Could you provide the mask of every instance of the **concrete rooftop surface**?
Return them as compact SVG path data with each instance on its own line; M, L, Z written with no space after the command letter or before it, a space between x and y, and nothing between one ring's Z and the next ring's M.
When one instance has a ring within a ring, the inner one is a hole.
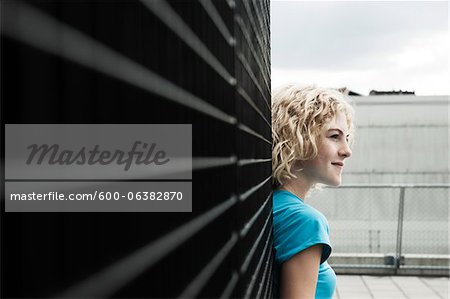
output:
M449 278L445 277L429 277L407 276L380 276L358 275L337 275L337 289L335 293L334 299L404 299L449 299Z

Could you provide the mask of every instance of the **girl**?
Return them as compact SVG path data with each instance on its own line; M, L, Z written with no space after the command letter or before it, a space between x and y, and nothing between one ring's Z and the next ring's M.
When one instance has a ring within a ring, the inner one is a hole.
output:
M275 258L276 262L275 273L275 296L285 298L305 298L328 299L333 297L336 284L336 274L326 261L330 255L332 249L329 237L328 223L324 215L305 202L306 195L319 183L337 187L341 182L341 176L346 159L350 157L349 139L353 133L353 108L347 103L343 94L335 90L287 85L275 91L272 100L272 119L273 153L272 158L274 194L273 199L273 223Z

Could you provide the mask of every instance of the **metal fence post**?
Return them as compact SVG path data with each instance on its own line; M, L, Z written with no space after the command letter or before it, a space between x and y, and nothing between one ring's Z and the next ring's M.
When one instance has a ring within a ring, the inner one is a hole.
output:
M400 267L401 261L402 239L403 227L404 207L405 187L400 187L400 197L398 215L398 222L397 233L396 248L395 267L395 271L397 274L397 272Z

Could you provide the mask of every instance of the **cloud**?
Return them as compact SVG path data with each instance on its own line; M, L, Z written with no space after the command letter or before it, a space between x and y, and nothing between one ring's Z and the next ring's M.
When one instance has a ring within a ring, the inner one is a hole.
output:
M295 82L303 84L312 84L317 86L333 88L343 87L347 87L356 92L367 96L371 89L380 90L402 90L415 91L417 95L450 95L450 90L448 86L449 76L448 70L436 72L422 73L414 73L400 69L348 70L337 70L324 72L319 70L300 70L272 68L272 89L280 85L291 82Z
M387 65L386 57L401 50L404 44L414 38L425 38L431 33L447 31L447 2L273 2L271 7L272 61L272 65L288 68L324 68L328 69L347 68L353 68L364 69L379 65Z
M271 3L272 73L272 87L287 81L297 81L332 87L346 86L365 95L372 89L390 90L394 89L415 90L417 94L450 94L448 63L449 44L448 39L448 2L288 2L284 1Z

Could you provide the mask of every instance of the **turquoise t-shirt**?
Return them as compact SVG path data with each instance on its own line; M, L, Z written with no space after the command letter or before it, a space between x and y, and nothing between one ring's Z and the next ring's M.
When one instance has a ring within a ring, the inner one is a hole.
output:
M332 299L336 285L336 274L326 261L330 255L332 250L331 244L329 238L329 232L328 223L324 215L317 210L303 202L303 200L286 190L276 190L273 196L273 228L275 255L275 260L278 267L284 262L288 260L296 254L316 244L323 244L323 248L317 281L315 299Z

